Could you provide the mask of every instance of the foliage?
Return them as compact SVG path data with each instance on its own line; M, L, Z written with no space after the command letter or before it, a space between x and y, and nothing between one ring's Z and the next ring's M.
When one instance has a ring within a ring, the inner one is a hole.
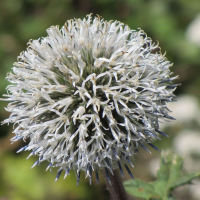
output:
M197 177L200 177L200 173L194 173L183 175L183 163L184 159L180 156L171 152L165 154L163 153L162 155L160 164L160 168L157 172L157 180L153 182L148 183L138 179L134 180L129 180L125 182L124 181L124 186L127 192L132 195L149 200L176 200L172 193L174 189L182 185L189 184L190 184L193 179Z

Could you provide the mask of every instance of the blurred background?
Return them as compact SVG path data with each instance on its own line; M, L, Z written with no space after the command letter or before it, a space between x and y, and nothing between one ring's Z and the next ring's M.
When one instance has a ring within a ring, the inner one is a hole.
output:
M6 93L5 87L9 84L5 79L7 72L11 71L13 62L17 61L17 56L24 50L29 39L36 39L47 36L46 29L53 25L64 25L65 21L74 18L84 18L88 13L98 14L107 20L119 20L129 25L131 29L136 29L139 27L145 31L155 42L159 41L162 53L166 52L166 56L174 65L171 69L175 75L179 75L180 79L177 81L183 84L175 91L178 101L169 104L169 108L174 112L170 115L178 119L175 121L161 124L162 130L170 136L154 143L162 150L171 149L176 152L185 157L184 169L187 173L200 171L200 109L199 105L200 99L200 0L90 0L0 0L0 97ZM37 159L36 157L32 157L26 161L29 152L25 152L18 154L15 153L20 147L24 146L23 142L17 142L11 145L10 138L14 136L12 135L13 126L4 125L0 127L0 200L43 200L47 199L68 200L93 200L108 199L108 194L105 188L104 178L100 175L100 184L97 185L95 179L90 187L88 180L82 177L78 187L76 187L76 183L75 176L73 172L64 181L62 176L55 184L54 182L56 175L56 169L52 176L50 172L44 172L48 163L43 163L38 167L30 168ZM147 181L153 181L156 177L156 172L159 166L160 153L152 149L152 154L141 150L139 154L135 156L135 167L131 170L135 177ZM195 179L193 185L181 187L175 191L175 195L178 199L185 200L200 200L200 179ZM0 121L10 116L4 109L8 103L0 101ZM125 180L130 179L126 173Z

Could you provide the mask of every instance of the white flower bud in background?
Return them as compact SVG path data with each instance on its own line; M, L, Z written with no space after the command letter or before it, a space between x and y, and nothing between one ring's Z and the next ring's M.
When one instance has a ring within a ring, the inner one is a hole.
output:
M83 19L69 20L60 30L58 26L53 26L47 29L48 36L37 40L30 40L26 51L22 52L18 58L18 62L14 63L13 72L8 74L7 78L12 84L7 87L8 94L4 95L7 99L2 99L10 102L5 110L12 113L3 123L15 123L15 137L11 138L12 142L22 139L30 142L18 151L31 151L31 155L38 155L39 159L33 166L39 165L43 161L47 160L50 165L46 168L58 167L57 180L63 170L66 178L72 168L77 173L77 184L80 180L80 171L85 171L85 175L91 180L93 170L98 183L98 169L105 169L109 181L109 171L119 168L123 177L122 165L124 165L131 177L134 178L126 164L133 166L131 160L138 151L139 146L150 152L146 144L158 150L152 143L155 139L160 139L159 135L168 136L160 131L158 121L162 119L175 119L170 116L166 103L172 101L175 95L173 93L177 85L171 83L176 77L170 77L172 73L169 69L172 65L165 56L158 52L159 48L158 44L154 44L151 39L141 30L133 30L119 21L106 21L97 17L93 18L89 15Z

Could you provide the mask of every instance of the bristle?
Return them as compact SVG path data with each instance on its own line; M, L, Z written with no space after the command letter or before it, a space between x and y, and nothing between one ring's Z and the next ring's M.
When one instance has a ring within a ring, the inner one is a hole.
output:
M29 145L27 145L23 147L18 150L17 153L19 153L25 150L28 146Z
M60 169L57 174L55 181L56 183L59 178L63 170L64 169Z
M48 171L48 170L52 165L52 163L49 163L48 167L47 165L46 171Z
M77 177L77 187L80 181L80 177L81 171L79 171Z
M70 175L69 170L70 172L70 168L68 167L65 173L64 178L64 179L68 176L66 175Z
M166 137L170 137L168 135L161 131L157 129L155 129L155 131L162 135Z
M96 180L97 184L99 184L99 180L98 171L99 170L95 169Z
M162 151L154 145L152 143L148 142L147 144L149 145L156 150L160 152Z
M126 159L133 168L134 166L133 164L127 155Z
M151 154L151 152L146 146L139 142L138 143L140 146Z
M31 168L31 169L35 167L37 164L38 166L40 162L39 161L39 160L35 162Z
M106 167L105 169L106 177L109 184L112 185L111 182L108 170L107 169Z
M89 182L91 186L92 180L92 167L93 166L89 165Z
M118 160L117 164L118 162L118 166L120 170L121 175L124 179L124 175L120 162Z
M113 146L112 149L113 153L115 157L115 158L119 160L120 159L117 153L115 148Z
M106 156L105 161L112 175L114 175L114 173L113 173L111 165L108 158Z
M146 133L150 136L157 139L161 140L162 139L158 137L157 134L155 134L147 130L143 131Z
M134 179L134 177L131 172L127 165L126 164L124 165L131 178Z

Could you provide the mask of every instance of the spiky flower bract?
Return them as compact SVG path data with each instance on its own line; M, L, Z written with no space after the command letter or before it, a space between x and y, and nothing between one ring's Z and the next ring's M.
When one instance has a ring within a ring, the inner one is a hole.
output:
M145 143L157 149L151 142L159 138L159 134L166 135L159 130L158 119L174 119L168 115L166 103L173 100L173 92L177 86L171 83L176 77L170 78L171 73L168 68L173 65L160 53L158 44L154 44L150 38L141 30L133 30L119 21L108 21L89 15L83 20L79 19L69 20L60 30L58 26L53 26L47 29L48 36L37 40L30 40L26 51L22 52L18 58L18 62L14 63L13 72L8 74L7 78L12 84L7 87L8 93L5 100L10 102L6 109L12 114L2 123L14 123L16 128L13 132L17 135L12 138L12 142L22 139L29 141L28 145L22 148L18 152L25 150L32 151L30 155L38 155L39 159L33 166L37 165L41 162L46 160L50 163L48 168L59 166L56 181L63 170L67 176L70 170L74 169L77 175L77 180L79 181L81 171L85 171L86 176L91 180L93 170L98 182L98 169L105 169L109 179L108 171L119 168L123 176L122 166L123 164L131 176L127 163L132 164L131 159L140 146L149 151Z

